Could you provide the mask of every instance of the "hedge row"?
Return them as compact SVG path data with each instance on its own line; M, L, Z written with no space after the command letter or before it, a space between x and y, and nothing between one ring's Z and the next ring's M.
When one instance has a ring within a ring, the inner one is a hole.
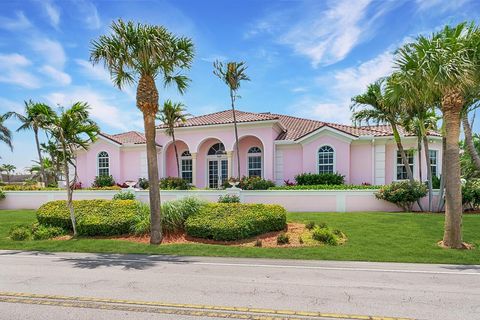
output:
M104 236L125 234L129 233L132 226L139 211L139 206L138 202L131 200L98 200L77 200L73 202L77 224L77 230L79 235L93 236L100 235ZM52 201L41 206L36 213L38 222L42 225L53 226L63 228L68 230L72 230L72 226L69 212L66 201Z
M378 190L383 186L367 185L323 185L302 185L284 186L272 187L268 190Z
M212 203L206 205L197 213L187 218L185 225L186 232L189 236L224 241L228 241L244 239L265 233L275 231L280 231L286 227L286 210L282 207L278 205L248 204L232 203Z

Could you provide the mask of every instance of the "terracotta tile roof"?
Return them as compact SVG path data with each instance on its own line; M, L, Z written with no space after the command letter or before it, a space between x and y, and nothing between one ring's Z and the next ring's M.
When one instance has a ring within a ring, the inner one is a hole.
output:
M228 124L233 123L233 115L231 110L225 110L219 112L198 116L190 118L184 123L178 123L176 127L183 127L204 126L209 125ZM264 113L259 113L247 112L236 110L236 117L237 123L253 122L258 121L275 120L279 118L270 114ZM166 128L163 124L157 127L160 128Z
M142 144L146 143L146 141L145 137L142 133L135 131L130 131L124 133L114 134L112 135L101 132L100 135L104 136L104 137L113 141L119 144Z

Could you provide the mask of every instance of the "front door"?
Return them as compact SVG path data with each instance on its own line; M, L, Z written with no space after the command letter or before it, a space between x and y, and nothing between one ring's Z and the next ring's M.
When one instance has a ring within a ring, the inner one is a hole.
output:
M216 189L222 186L224 182L228 179L228 163L227 159L222 158L218 159L212 159L208 160L208 188Z

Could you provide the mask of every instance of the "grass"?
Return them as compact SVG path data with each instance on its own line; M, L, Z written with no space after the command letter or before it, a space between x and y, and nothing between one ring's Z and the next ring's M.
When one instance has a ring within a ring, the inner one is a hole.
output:
M347 244L335 247L329 246L294 248L274 248L240 247L199 244L172 244L156 246L119 240L81 238L63 241L48 240L38 241L13 241L8 238L8 232L12 226L22 224L32 224L35 220L34 210L0 210L0 249L32 250L66 252L126 253L207 256L267 258L335 260L376 261L401 262L470 264L480 264L480 215L466 215L463 220L464 236L465 241L473 244L476 248L472 250L450 250L439 248L436 243L443 235L443 215L400 213L288 213L288 221L306 223L310 221L327 223L330 228L342 230L348 237Z

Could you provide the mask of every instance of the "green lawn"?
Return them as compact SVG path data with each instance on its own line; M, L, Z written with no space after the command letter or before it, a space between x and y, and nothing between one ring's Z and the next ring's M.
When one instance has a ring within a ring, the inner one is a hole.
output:
M234 247L217 245L191 244L166 245L154 246L118 240L96 239L77 239L65 241L11 241L8 237L8 231L13 225L33 223L35 219L34 210L11 211L0 211L0 249L113 253L169 254L180 255L213 256L302 259L338 260L379 261L435 263L480 264L480 215L464 215L464 240L475 245L475 250L448 250L439 248L435 243L442 238L443 216L439 215L396 213L292 213L288 215L289 221L304 222L312 221L325 222L333 228L338 228L347 234L349 240L344 246L332 247L276 248Z

